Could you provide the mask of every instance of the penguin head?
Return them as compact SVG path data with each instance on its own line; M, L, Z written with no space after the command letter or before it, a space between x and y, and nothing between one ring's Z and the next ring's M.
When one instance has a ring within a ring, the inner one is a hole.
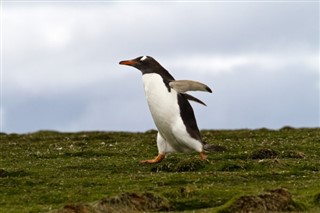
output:
M158 74L164 79L168 81L174 80L173 76L153 58L149 56L142 56L135 58L136 59L120 61L119 64L124 65L126 65L134 67L141 71L143 75L145 74L154 73Z
M142 56L135 58L136 59L120 61L118 64L131 66L136 68L142 72L142 74L149 73L156 73L159 68L162 68L160 64L153 58L149 56Z

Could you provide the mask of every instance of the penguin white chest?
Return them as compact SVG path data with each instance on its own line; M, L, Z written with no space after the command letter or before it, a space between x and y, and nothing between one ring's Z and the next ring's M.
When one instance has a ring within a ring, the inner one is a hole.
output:
M180 111L177 99L177 92L171 89L170 92L165 84L161 76L157 74L152 73L152 74L143 74L143 80L145 93L149 107L151 113L156 125L160 131L165 130L162 128L169 128L179 120L181 120L180 115Z

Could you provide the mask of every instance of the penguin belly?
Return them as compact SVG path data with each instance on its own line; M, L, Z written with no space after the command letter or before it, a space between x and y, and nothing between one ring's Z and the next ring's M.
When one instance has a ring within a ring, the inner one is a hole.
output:
M201 142L191 137L181 117L180 110L178 103L178 93L174 90L167 87L164 82L162 77L159 74L151 73L149 74L143 74L143 80L145 93L149 108L153 118L155 124L160 134L169 146L164 152L170 152L174 151L179 152L184 152L195 151L199 152L203 151L203 146Z

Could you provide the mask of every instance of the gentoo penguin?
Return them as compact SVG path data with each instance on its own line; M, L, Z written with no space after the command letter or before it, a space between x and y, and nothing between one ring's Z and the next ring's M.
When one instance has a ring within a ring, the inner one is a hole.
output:
M201 139L200 132L198 128L193 110L188 100L194 101L205 105L202 101L186 93L188 91L201 91L212 92L208 86L199 82L187 80L175 80L173 76L153 58L149 56L142 56L134 59L122 61L118 64L124 65L128 65L136 68L142 72L142 78L147 102L155 124L158 130L157 139L158 155L154 159L141 161L141 163L157 163L163 160L167 153L176 152L186 152L195 151L199 153L201 161L206 159L205 151L210 150L210 144L204 143Z

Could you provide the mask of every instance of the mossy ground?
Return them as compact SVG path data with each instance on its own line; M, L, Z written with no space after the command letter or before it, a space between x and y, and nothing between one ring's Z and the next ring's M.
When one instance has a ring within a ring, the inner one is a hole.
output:
M296 129L287 127L276 131L266 129L252 130L208 130L202 131L202 137L207 142L227 147L227 151L208 154L208 162L198 161L198 154L171 154L162 163L155 165L138 164L140 160L153 158L157 153L156 142L156 131L150 131L143 133L109 132L94 132L62 133L51 131L44 131L28 134L1 134L0 151L0 212L45 212L61 208L66 205L77 203L88 203L128 192L135 192L139 193L150 192L166 198L170 203L171 211L192 211L207 212L222 211L235 198L246 195L256 195L266 190L270 190L284 186L292 195L293 200L303 206L306 212L320 212L320 128ZM267 152L266 156L258 154Z

